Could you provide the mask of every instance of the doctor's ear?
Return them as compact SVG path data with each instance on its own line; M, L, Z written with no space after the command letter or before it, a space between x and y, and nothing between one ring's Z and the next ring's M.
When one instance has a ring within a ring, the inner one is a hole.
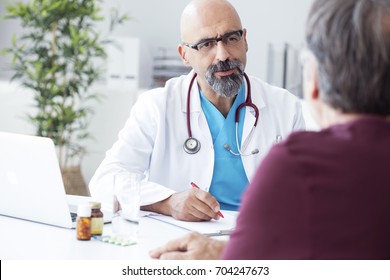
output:
M186 51L183 45L181 44L179 44L178 47L178 51L182 61L184 65L189 66L191 66L187 58L186 57Z

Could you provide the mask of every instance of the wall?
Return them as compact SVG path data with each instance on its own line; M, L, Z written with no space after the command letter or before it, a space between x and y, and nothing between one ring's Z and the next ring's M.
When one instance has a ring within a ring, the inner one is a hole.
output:
M230 0L241 16L243 25L248 31L247 36L249 47L248 56L247 73L258 76L267 81L268 45L273 44L277 50L281 50L285 42L301 47L303 40L305 18L312 0L289 1L285 0L275 0L271 1L261 0ZM113 33L114 36L136 37L140 38L141 49L140 58L140 88L148 88L152 82L152 67L153 57L158 53L160 48L164 48L175 54L177 45L180 41L179 22L181 11L189 1L185 0L145 0L141 1L129 0L107 0L103 2L102 10L105 15L109 14L112 7L119 8L121 12L127 12L132 19ZM89 145L89 154L83 162L83 173L88 182L97 166L104 157L104 152L111 146L128 115L133 103L142 89L124 89L120 91L113 91L107 88L104 80L95 86L107 96L104 102L95 106L96 114L92 121L90 129L95 139ZM24 118L26 111L31 110L32 96L15 85L10 85L7 81L12 74L5 68L9 67L10 57L0 57L0 76L4 81L0 83L0 130L23 133L33 133L33 129ZM8 47L13 33L19 33L22 29L16 20L0 21L0 49ZM4 4L5 0L0 0L0 17L5 15ZM103 23L100 28L105 35L105 28Z

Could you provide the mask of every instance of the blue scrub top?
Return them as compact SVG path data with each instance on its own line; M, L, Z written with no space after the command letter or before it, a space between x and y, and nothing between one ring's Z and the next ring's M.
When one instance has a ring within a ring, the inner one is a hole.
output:
M237 107L245 101L245 87L243 84L226 118L221 113L200 91L201 105L210 129L214 145L215 161L211 185L209 191L218 201L222 210L238 210L241 200L242 194L248 184L248 180L244 169L241 156L235 156L225 149L223 145L228 144L233 152L238 153L236 141L236 133L235 116ZM238 132L238 141L241 146L242 133L245 113L245 108L241 108L240 113Z

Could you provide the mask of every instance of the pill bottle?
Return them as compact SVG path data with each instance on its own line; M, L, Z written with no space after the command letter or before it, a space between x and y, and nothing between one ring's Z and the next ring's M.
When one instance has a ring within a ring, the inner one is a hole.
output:
M76 225L76 231L77 239L80 240L90 240L91 238L91 209L90 205L79 205L78 207Z
M91 217L91 234L92 236L97 235L102 235L103 231L104 220L103 219L103 213L101 210L101 203L99 202L90 202L91 210L92 208Z

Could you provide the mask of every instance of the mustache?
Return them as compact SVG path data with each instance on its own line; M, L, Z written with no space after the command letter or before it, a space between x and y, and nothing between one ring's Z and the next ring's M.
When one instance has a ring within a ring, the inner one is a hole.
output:
M236 68L241 76L244 72L244 68L242 64L242 63L237 60L228 60L224 61L221 61L217 63L210 66L209 68L209 72L212 74L219 71L225 71Z

